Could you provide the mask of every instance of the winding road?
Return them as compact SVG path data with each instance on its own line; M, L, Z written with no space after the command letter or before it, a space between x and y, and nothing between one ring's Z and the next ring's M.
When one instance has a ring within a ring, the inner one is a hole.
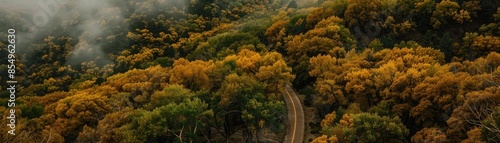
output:
M296 94L293 90L288 84L286 87L285 85L285 91L283 95L287 106L288 112L288 120L289 122L288 131L285 137L284 143L301 143L303 142L304 132L304 114L303 110L302 105Z

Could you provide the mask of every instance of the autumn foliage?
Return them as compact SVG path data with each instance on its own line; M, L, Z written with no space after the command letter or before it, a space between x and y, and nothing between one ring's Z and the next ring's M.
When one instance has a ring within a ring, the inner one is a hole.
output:
M500 2L493 0L355 0L249 0L243 1L209 0L124 1L112 0L93 10L96 16L86 22L83 11L78 11L78 2L63 3L59 10L69 13L57 13L45 30L18 47L26 47L17 54L16 71L17 86L16 111L16 136L1 134L0 142L273 142L282 142L289 128L286 104L282 96L286 85L296 90L306 113L306 142L323 143L350 142L497 142L500 138ZM0 19L0 25L18 25L11 22L21 22L24 15L1 9L0 14L5 14L11 21ZM11 114L7 104L10 93L5 90L0 90L0 116ZM0 73L7 73L7 62L0 62ZM8 45L8 41L0 41L0 48ZM7 77L0 77L0 83L6 83ZM0 50L0 55L7 55L6 50ZM7 61L6 56L0 56L0 61ZM1 127L0 131L6 133L8 129ZM5 118L1 118L2 124L9 121ZM1 84L0 88L4 89L8 86Z

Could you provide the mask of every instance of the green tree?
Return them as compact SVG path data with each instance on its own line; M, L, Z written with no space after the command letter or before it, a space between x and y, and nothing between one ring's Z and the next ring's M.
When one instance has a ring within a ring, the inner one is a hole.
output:
M493 108L493 111L490 116L489 116L484 120L481 123L480 127L486 142L492 142L500 140L500 106L495 107L497 108Z
M213 114L212 110L208 110L208 105L199 99L195 98L191 99L187 98L180 103L171 103L157 108L152 111L138 110L131 116L132 120L123 130L124 142L163 142L167 141L172 142L174 141L179 142L201 142L200 134L204 134L202 130L206 124L204 123L205 119L211 118Z
M287 8L297 8L297 2L294 0L293 0L289 2L287 6Z
M365 113L361 113L359 114L353 114L347 117L342 119L340 124L337 126L342 126L344 130L345 137L341 139L339 137L339 141L356 142L407 142L406 138L409 134L409 130L405 126L398 117L394 117L380 116L375 114Z
M208 39L207 42L202 43L198 46L194 52L187 56L188 59L195 59L206 60L215 58L220 59L228 55L240 52L243 49L240 47L247 45L252 45L250 50L259 52L263 52L267 51L264 45L260 42L259 38L252 35L248 33L222 33ZM230 53L228 54L222 54L224 53Z
M187 89L180 85L172 84L165 87L162 91L158 91L152 94L151 97L150 102L145 105L145 109L151 110L161 106L164 105L171 103L180 103L184 101L184 99L191 98L195 95L190 91L192 90Z

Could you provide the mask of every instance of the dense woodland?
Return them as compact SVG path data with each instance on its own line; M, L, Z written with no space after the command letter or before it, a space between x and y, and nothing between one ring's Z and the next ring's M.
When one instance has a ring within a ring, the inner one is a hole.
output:
M130 1L110 0L85 7L85 1L71 1L61 4L60 10L50 23L28 40L19 39L16 68L18 85L16 137L6 134L8 127L0 127L0 142L260 142L264 135L273 134L281 143L287 128L287 111L282 95L285 85L290 84L300 93L304 106L313 109L317 121L308 122L307 134L315 137L304 141L317 143L336 142L464 142L499 142L500 135L500 2L496 0L273 0L150 0ZM0 9L5 18L0 19L1 28L14 26L29 14ZM9 93L4 85L0 85L0 111L2 124L7 123ZM0 74L7 73L7 57L1 56ZM0 37L7 37L6 30L1 30ZM0 83L6 83L7 77L1 76ZM7 55L6 50L0 50L0 55ZM7 45L7 41L1 41L0 47Z

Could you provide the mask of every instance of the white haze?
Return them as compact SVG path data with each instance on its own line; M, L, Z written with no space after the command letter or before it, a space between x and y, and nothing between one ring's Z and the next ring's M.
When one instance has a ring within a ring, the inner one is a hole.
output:
M79 64L85 61L94 61L101 65L113 62L103 51L103 49L122 48L129 48L127 47L103 47L103 43L107 40L115 40L113 37L119 34L126 34L129 23L125 22L126 16L137 11L150 15L159 14L150 10L156 7L172 7L171 3L175 3L177 7L183 7L178 5L180 1L185 5L189 0L142 0L138 1L132 0L129 1L125 0L0 0L0 18L4 19L2 24L0 21L0 35L4 35L8 28L15 28L17 36L17 44L23 45L17 49L17 54L23 54L29 59L34 52L26 49L34 43L39 43L48 36L67 36L72 37L77 44L72 46L72 50L66 59L66 64L72 65ZM35 15L43 15L47 16L49 22L46 24L37 24L34 19ZM51 5L48 9L58 12L53 15L49 12L44 11L43 4L48 2L55 2L59 5ZM129 9L125 8L126 5L133 5ZM14 17L9 21L9 16ZM60 31L69 31L64 33ZM29 24L29 28L25 27Z

